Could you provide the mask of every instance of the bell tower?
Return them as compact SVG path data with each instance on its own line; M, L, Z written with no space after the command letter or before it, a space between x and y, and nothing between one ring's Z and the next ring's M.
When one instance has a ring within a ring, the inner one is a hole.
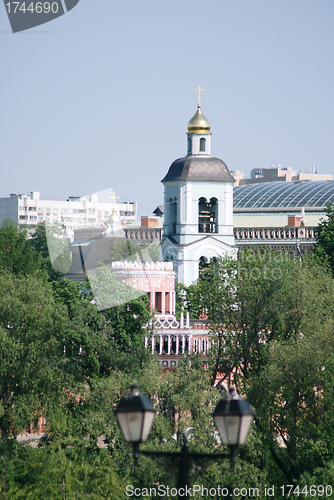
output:
M174 261L174 269L178 281L188 286L199 278L199 263L208 262L212 258L221 255L234 255L233 212L233 188L234 180L226 164L221 160L211 156L211 139L210 124L201 112L200 93L203 89L198 87L199 97L196 113L188 123L187 141L188 141L187 155L174 161L162 181L164 188L164 210L165 216L162 248L163 260Z

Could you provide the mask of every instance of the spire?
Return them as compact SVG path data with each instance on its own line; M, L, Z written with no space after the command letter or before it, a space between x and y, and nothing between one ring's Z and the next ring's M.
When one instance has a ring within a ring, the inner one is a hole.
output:
M206 134L210 134L210 125L208 121L202 113L201 110L201 98L200 93L205 90L199 86L195 91L198 91L198 100L197 111L191 119L188 124L188 134L195 134L199 135Z
M200 93L201 91L205 91L205 89L202 89L199 85L198 89L195 89L195 91L198 91L198 108L200 108L201 107L200 102Z
M123 230L119 215L116 208L116 199L120 198L115 195L115 191L113 195L114 196L108 197L113 200L113 208L112 213L110 216L108 220L109 225L107 230L106 232L113 235L121 231L122 232Z
M188 123L188 129L187 136L188 134L187 145L187 155L210 155L210 138L211 134L210 129L210 124L201 111L201 92L205 90L199 86L196 90L198 93L198 100L197 111Z

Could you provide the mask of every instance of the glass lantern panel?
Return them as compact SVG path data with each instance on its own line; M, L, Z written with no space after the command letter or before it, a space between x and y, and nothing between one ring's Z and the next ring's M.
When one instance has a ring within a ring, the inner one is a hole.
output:
M228 416L215 416L215 423L217 427L219 434L223 444L228 446L238 444L239 422L239 416Z
M228 438L228 445L237 445L239 440L239 435L240 417L238 416L226 416L225 419L225 425L227 430Z
M238 416L216 416L214 420L218 430L221 440L224 445L229 446L238 444L239 431L239 427L240 417Z
M141 441L144 442L146 442L149 436L150 431L152 426L155 415L155 412L149 411L148 410L145 414L143 425L142 437Z
M253 419L253 415L246 415L241 418L240 434L240 440L239 444L242 445L246 442L250 429Z
M225 425L225 421L224 417L217 416L215 417L214 418L214 422L218 431L220 438L223 444L226 444L228 438Z
M127 442L140 442L142 428L143 416L143 412L130 412L126 413L121 412L117 414L117 419L120 427L123 434L124 440Z

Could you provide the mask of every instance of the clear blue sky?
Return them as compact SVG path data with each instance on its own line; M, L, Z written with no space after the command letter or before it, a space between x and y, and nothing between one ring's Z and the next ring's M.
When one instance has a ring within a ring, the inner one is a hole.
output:
M276 166L299 168L318 164L320 173L333 173L334 145L334 1L330 0L81 0L73 10L52 22L25 32L12 34L4 5L0 5L1 77L1 130L0 139L1 197L39 190L43 199L66 199L69 195L78 196L112 187L124 201L139 201L139 214L148 214L163 201L163 188L160 182L174 159L185 155L187 123L196 111L197 93L193 90L200 85L205 91L202 95L202 111L211 124L212 154L224 160L231 170L242 170L247 176L252 168Z

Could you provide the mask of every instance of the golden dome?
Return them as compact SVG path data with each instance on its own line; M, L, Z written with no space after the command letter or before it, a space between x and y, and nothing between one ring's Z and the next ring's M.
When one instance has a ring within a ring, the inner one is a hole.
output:
M204 116L202 113L200 108L201 108L200 104L198 104L198 108L196 113L191 119L188 123L188 134L210 134L210 125L208 121Z

